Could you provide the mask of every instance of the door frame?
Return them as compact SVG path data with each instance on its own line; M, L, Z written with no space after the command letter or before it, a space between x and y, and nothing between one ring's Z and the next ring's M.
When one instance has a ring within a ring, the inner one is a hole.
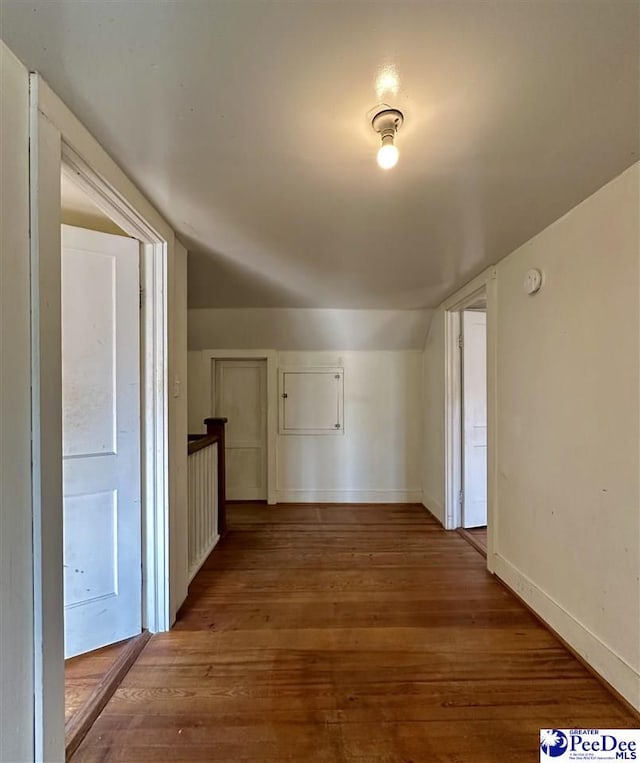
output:
M467 518L466 513L468 495L467 486L467 457L468 453L467 432L467 415L468 411L467 400L465 393L466 389L467 372L465 352L469 346L466 335L465 316L471 313L480 313L485 316L484 331L486 340L486 306L476 308L477 302L474 302L463 310L458 311L460 326L460 335L462 339L462 345L460 352L461 396L461 501L459 502L461 515L460 520L460 527L468 529L466 525ZM485 418L486 416L486 367L485 369ZM483 290L481 294L482 300L487 297ZM485 342L485 367L486 365L486 341ZM485 476L485 491L487 479ZM485 506L485 519L486 517L486 504Z
M493 571L497 534L497 476L496 397L497 393L496 380L497 303L496 268L490 267L444 302L445 408L445 530L455 530L462 526L461 492L463 483L462 462L462 385L460 336L461 332L461 313L483 297L486 301L487 331L487 558L488 570Z
M142 242L141 405L142 503L143 627L153 632L168 630L171 624L169 573L168 327L168 264L173 253L174 234L161 217L78 120L35 72L30 75L30 221L32 333L32 460L34 610L34 740L36 761L64 760L63 546L62 461L60 177L63 170L127 233Z
M68 144L63 143L61 170L92 199L93 203L112 219L124 232L141 242L140 275L141 301L140 329L141 421L141 474L143 601L142 626L152 632L169 630L168 573L168 436L166 352L167 305L165 296L167 276L167 243L126 200L119 198L94 171Z
M211 411L210 415L214 415L214 409L212 376L215 361L222 360L266 360L267 433L267 502L270 506L276 503L276 472L277 466L276 457L277 435L278 386L277 371L277 353L273 350L203 350L201 353L202 361L206 369L208 396Z

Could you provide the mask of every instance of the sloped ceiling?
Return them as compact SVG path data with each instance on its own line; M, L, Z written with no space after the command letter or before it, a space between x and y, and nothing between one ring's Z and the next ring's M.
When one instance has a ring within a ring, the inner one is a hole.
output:
M1 1L1 36L29 67L37 69L169 220L190 250L189 290L191 307L276 307L412 308L433 306L456 287L522 243L638 159L638 82L639 4L632 2L533 1L495 2L283 2L242 0L201 2ZM377 141L366 115L382 101L403 109L406 120L397 140L402 156L396 169L385 173L374 164ZM382 73L392 71L400 78L397 92L375 90Z

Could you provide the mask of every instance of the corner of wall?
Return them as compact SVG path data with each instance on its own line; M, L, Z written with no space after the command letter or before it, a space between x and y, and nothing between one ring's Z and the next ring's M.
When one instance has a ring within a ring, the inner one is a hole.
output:
M434 498L427 495L423 492L422 495L422 504L427 511L445 528L445 507L441 502Z

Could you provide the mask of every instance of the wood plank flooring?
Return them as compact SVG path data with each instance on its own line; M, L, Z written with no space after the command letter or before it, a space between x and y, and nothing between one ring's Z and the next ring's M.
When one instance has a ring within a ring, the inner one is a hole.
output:
M487 553L487 526L474 528L462 528L457 531L462 537L479 551L486 559Z
M65 724L68 724L75 715L86 703L104 676L116 661L129 642L129 639L70 659L65 661Z
M145 630L136 636L106 647L69 660L66 667L65 704L67 711L72 710L65 721L65 758L70 759L114 693L150 638L149 632ZM78 690L80 690L82 702L78 702Z
M377 763L537 763L540 727L635 727L635 720L503 586L486 573L484 558L456 533L447 533L418 505L263 507L255 504L229 506L229 532L195 579L174 631L153 637L74 756L74 763L100 761L261 761Z

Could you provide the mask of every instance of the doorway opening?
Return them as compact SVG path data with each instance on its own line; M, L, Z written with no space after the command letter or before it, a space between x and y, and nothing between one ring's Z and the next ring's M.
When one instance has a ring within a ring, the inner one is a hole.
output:
M481 299L460 312L461 404L461 466L462 472L461 503L461 528L469 540L486 556L487 548L487 382L486 341L486 300Z
M124 231L93 203L91 199L64 170L61 174L61 346L62 386L63 558L65 733L67 754L71 754L81 739L79 734L104 698L123 676L121 666L137 653L142 628L142 422L140 292L141 242Z
M492 485L491 475L493 431L492 422L492 393L494 381L492 366L494 339L490 319L494 299L492 271L488 271L485 277L480 277L462 290L445 304L445 495L445 528L451 530L456 530L490 561L493 545L493 533L491 505Z
M92 485L102 504L102 525L111 543L111 579L105 569L91 568L92 582L83 593L81 582L93 561L85 548L73 569L75 580L64 581L64 536L71 523L64 523L63 485L70 462L76 454L88 471L83 478L89 479L91 452L96 463L119 448L118 417L113 415L119 380L99 368L91 367L91 376L112 401L88 399L86 411L98 408L105 420L88 421L85 416L64 426L75 428L82 447L79 453L63 452L62 307L61 174L74 182L108 218L137 243L134 293L138 293L135 326L140 326L138 358L138 458L130 462L138 472L138 497L141 531L133 541L137 546L142 570L139 623L151 633L170 629L171 619L169 552L168 345L168 311L169 253L174 243L173 232L113 161L36 73L30 74L30 199L32 480L34 757L39 760L59 760L65 756L64 685L65 586L77 596L94 593L97 600L108 600L119 588L113 551L118 532L113 484ZM75 267L106 271L105 280L113 284L117 269L96 258L73 257ZM96 298L96 315L109 316L104 286L93 272L101 292ZM69 321L74 331L91 333L94 328ZM66 512L81 516L80 500ZM105 540L94 532L89 548ZM92 303L83 322L95 320ZM111 343L117 356L117 343L111 334Z

